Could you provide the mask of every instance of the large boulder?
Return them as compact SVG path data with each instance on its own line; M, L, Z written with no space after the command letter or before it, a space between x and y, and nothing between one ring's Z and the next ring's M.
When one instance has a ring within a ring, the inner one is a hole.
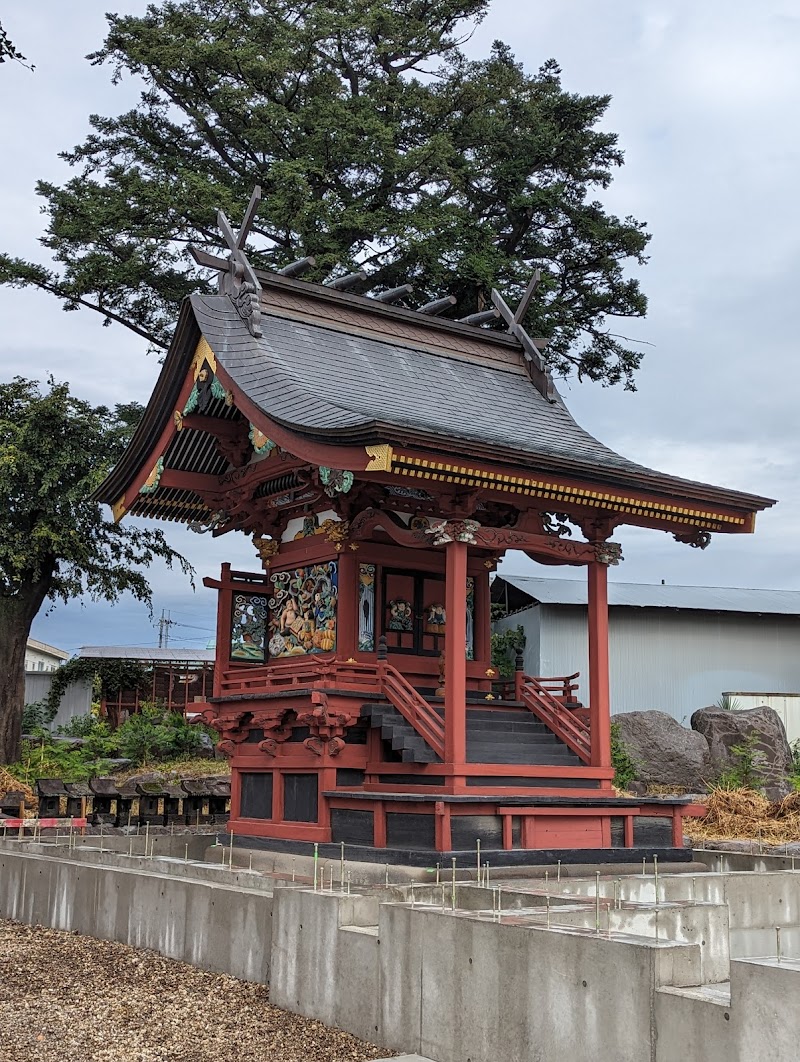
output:
M613 716L612 721L619 727L619 735L636 765L639 779L646 784L672 785L694 793L704 788L714 775L707 741L701 734L684 727L667 713L654 710L623 713Z
M691 717L691 727L706 738L716 774L729 769L743 768L745 756L741 751L735 752L735 748L755 754L754 771L770 796L778 797L783 791L788 790L787 781L792 765L792 755L783 723L773 708L763 706L744 710L728 710L717 707L708 707L697 710Z

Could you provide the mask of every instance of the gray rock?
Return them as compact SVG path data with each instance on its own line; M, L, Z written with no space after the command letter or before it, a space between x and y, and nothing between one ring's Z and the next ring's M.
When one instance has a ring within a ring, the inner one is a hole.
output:
M691 727L707 739L713 767L717 773L741 765L741 756L733 751L734 747L744 747L751 739L757 759L755 768L763 785L776 793L788 791L787 781L792 765L792 754L781 719L774 710L766 706L743 710L727 710L716 707L708 707L697 710L691 717Z
M702 735L684 727L667 713L653 710L617 714L611 720L618 725L620 737L637 766L638 779L647 784L673 785L691 791L702 790L713 775L708 743Z

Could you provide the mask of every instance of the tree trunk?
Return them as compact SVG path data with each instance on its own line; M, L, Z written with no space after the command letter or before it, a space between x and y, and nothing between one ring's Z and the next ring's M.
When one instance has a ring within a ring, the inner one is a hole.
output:
M12 763L20 759L21 745L22 716L25 703L25 655L27 641L32 623L42 604L49 588L49 580L26 584L20 592L12 597L0 597L0 764Z

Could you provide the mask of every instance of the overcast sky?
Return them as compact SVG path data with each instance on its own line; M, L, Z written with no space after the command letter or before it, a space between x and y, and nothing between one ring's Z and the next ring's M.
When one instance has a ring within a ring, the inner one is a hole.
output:
M661 470L777 498L781 505L759 517L756 536L716 536L706 551L691 549L656 531L617 531L627 560L612 572L612 579L677 584L800 589L800 506L796 492L800 397L797 339L800 220L797 207L800 164L796 115L800 112L800 10L793 0L704 0L566 0L548 5L496 0L468 48L473 55L484 55L495 37L509 42L530 71L552 56L560 63L568 90L614 95L605 125L618 133L627 161L603 199L611 211L645 220L653 235L648 266L636 272L651 302L646 320L618 323L615 329L648 344L636 394L589 384L559 384L574 415L589 431L628 457ZM130 81L112 87L109 70L90 66L83 57L101 43L110 0L40 0L35 4L3 4L2 22L17 47L37 65L34 73L10 62L0 67L1 250L45 262L37 240L44 228L33 186L38 178L62 182L70 172L56 154L85 138L89 113L115 114L132 105L138 88ZM145 356L144 343L120 327L102 328L99 316L87 311L66 314L48 295L0 288L2 379L17 375L68 380L76 394L98 404L148 399L160 368L155 358ZM126 600L115 606L73 603L36 619L33 636L70 650L86 644L149 645L158 637L144 607ZM172 610L172 645L202 646L214 631L213 594L159 568L151 571L156 612ZM253 566L253 547L238 534L212 541L166 525L171 543L190 558L199 576L216 573L221 562ZM557 575L513 553L501 570ZM141 14L144 0L127 0L117 10Z

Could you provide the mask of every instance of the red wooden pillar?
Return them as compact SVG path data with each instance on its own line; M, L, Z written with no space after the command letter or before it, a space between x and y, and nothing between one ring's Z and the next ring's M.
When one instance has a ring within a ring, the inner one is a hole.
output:
M230 665L230 654L232 607L232 593L229 587L223 584L230 583L231 564L225 562L221 568L220 582L224 585L218 591L215 660L213 687L213 696L217 697L221 696L223 675Z
M466 760L466 609L467 543L452 541L446 545L446 577L445 600L446 609L445 652L446 667L445 680L445 762L452 764L464 764Z
M488 667L491 661L491 626L489 574L485 567L481 573L475 576L474 615L474 660L484 663Z
M355 553L341 552L338 558L338 603L336 656L340 659L347 659L356 653L358 640L358 582L359 566Z
M589 650L589 692L591 751L591 765L597 767L611 767L609 672L607 566L594 560L588 567L588 628Z

